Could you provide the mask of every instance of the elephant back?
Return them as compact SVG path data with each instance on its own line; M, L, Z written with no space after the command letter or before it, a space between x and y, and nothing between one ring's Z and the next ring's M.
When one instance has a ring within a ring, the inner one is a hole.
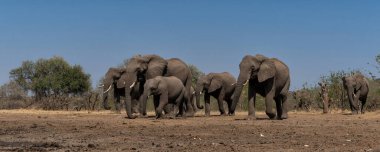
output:
M167 68L165 72L164 76L174 76L181 80L184 83L182 84L186 84L187 80L190 79L191 81L191 73L189 67L181 60L177 58L172 58L167 60Z

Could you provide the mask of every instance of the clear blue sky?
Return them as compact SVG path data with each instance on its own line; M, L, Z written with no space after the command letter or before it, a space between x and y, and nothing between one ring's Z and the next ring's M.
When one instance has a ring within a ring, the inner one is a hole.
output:
M23 60L35 60L39 58L49 58L55 55L64 57L69 63L82 65L85 71L90 74L94 85L105 73L109 67L119 65L123 60L136 54L158 54L166 58L177 57L190 64L194 64L206 73L227 71L237 76L239 72L238 65L244 55L260 53L270 57L278 57L290 66L292 83L291 89L300 88L305 81L312 84L318 81L320 76L336 70L363 69L374 71L367 63L374 63L374 56L380 53L380 0L290 0L286 1L274 0L247 1L201 0L164 0L160 1L152 0L53 0L1 0L0 8L0 85L9 81L9 71L21 65Z

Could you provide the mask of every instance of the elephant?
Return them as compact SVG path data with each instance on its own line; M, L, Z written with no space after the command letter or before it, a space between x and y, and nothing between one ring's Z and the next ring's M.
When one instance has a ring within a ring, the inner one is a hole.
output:
M154 101L154 105L156 113L156 118L160 118L164 116L163 115L162 113L165 106L169 104L169 103L173 105L173 110L168 114L170 114L170 118L174 118L178 110L183 110L182 104L185 100L190 98L186 97L188 94L186 89L181 80L176 77L172 76L167 77L159 76L154 77L156 78L148 79L144 85L144 87L143 100L147 100L147 96L153 95ZM184 116L186 115L181 115Z
M235 109L240 97L244 85L249 84L248 89L248 119L255 119L255 112L256 92L265 98L266 112L267 116L271 119L275 118L276 114L273 112L272 107L273 101L276 101L277 119L287 119L288 115L287 104L287 97L289 89L290 83L290 78L289 69L287 65L281 61L275 58L269 58L259 54L254 56L250 55L245 55L239 65L240 71L236 85L232 104L231 106L230 115L234 115Z
M210 73L204 76L201 76L197 81L195 91L196 102L197 106L199 109L203 109L203 106L200 105L200 97L203 91L204 92L205 110L205 114L206 116L210 116L210 95L217 99L219 107L220 115L226 115L226 113L224 109L223 101L226 101L228 105L228 110L230 111L231 110L232 98L231 98L234 92L235 88L236 80L230 73L226 72L221 72L223 73Z
M347 76L342 78L344 89L346 90L349 101L352 114L358 114L361 112L363 115L365 112L365 105L367 98L367 97L369 90L369 84L368 80L361 74L357 73L351 76ZM361 103L359 102L360 99Z
M125 88L126 99L125 102L125 106L128 118L133 119L138 116L132 115L131 108L131 98L130 94L138 82L140 83L140 86L143 86L146 80L153 78L157 76L174 76L180 79L184 85L186 89L186 93L190 94L192 74L188 66L181 60L177 58L173 58L165 60L161 57L157 55L143 55L145 56L138 55L130 58L126 65L126 71L122 74L120 79L116 83L117 88ZM186 109L187 109L186 114L188 116L193 116L195 112L193 108L195 106L187 98ZM146 101L140 96L139 100L140 104L140 113L146 115ZM190 98L190 95L185 96Z
M125 97L125 88L117 88L116 85L117 80L119 80L121 76L125 71L125 69L121 68L109 68L103 80L103 84L102 86L104 91L103 94L103 105L104 109L109 110L112 108L108 105L109 95L109 93L113 91L114 102L115 104L115 108L119 113L120 111L120 101L121 97ZM138 113L138 104L139 94L142 94L143 90L139 88L144 88L138 83L131 92L132 101L133 109L133 113Z

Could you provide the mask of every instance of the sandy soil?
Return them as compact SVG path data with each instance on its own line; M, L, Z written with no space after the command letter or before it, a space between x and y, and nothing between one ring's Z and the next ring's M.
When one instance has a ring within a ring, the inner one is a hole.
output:
M2 110L0 114L0 151L377 151L380 147L380 112L373 112L362 115L350 115L346 113L321 114L317 112L311 113L295 112L289 113L290 118L286 120L268 120L263 113L258 113L258 120L244 120L247 113L243 112L233 116L216 116L206 117L200 116L184 119L164 119L157 120L152 117L132 120L124 118L125 114L115 114L109 111L99 112L80 112L21 110Z

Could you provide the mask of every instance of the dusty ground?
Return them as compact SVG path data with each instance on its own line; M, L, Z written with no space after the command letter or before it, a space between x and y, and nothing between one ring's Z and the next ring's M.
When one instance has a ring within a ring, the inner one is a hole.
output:
M380 147L380 112L375 112L354 116L347 113L322 114L318 113L302 113L292 112L288 120L268 120L264 114L258 113L258 120L250 121L244 120L246 113L242 112L235 116L216 116L208 117L198 116L193 118L157 120L153 118L142 118L133 120L125 119L125 114L115 114L111 112L74 112L22 110L0 111L0 151L129 151L374 151Z

